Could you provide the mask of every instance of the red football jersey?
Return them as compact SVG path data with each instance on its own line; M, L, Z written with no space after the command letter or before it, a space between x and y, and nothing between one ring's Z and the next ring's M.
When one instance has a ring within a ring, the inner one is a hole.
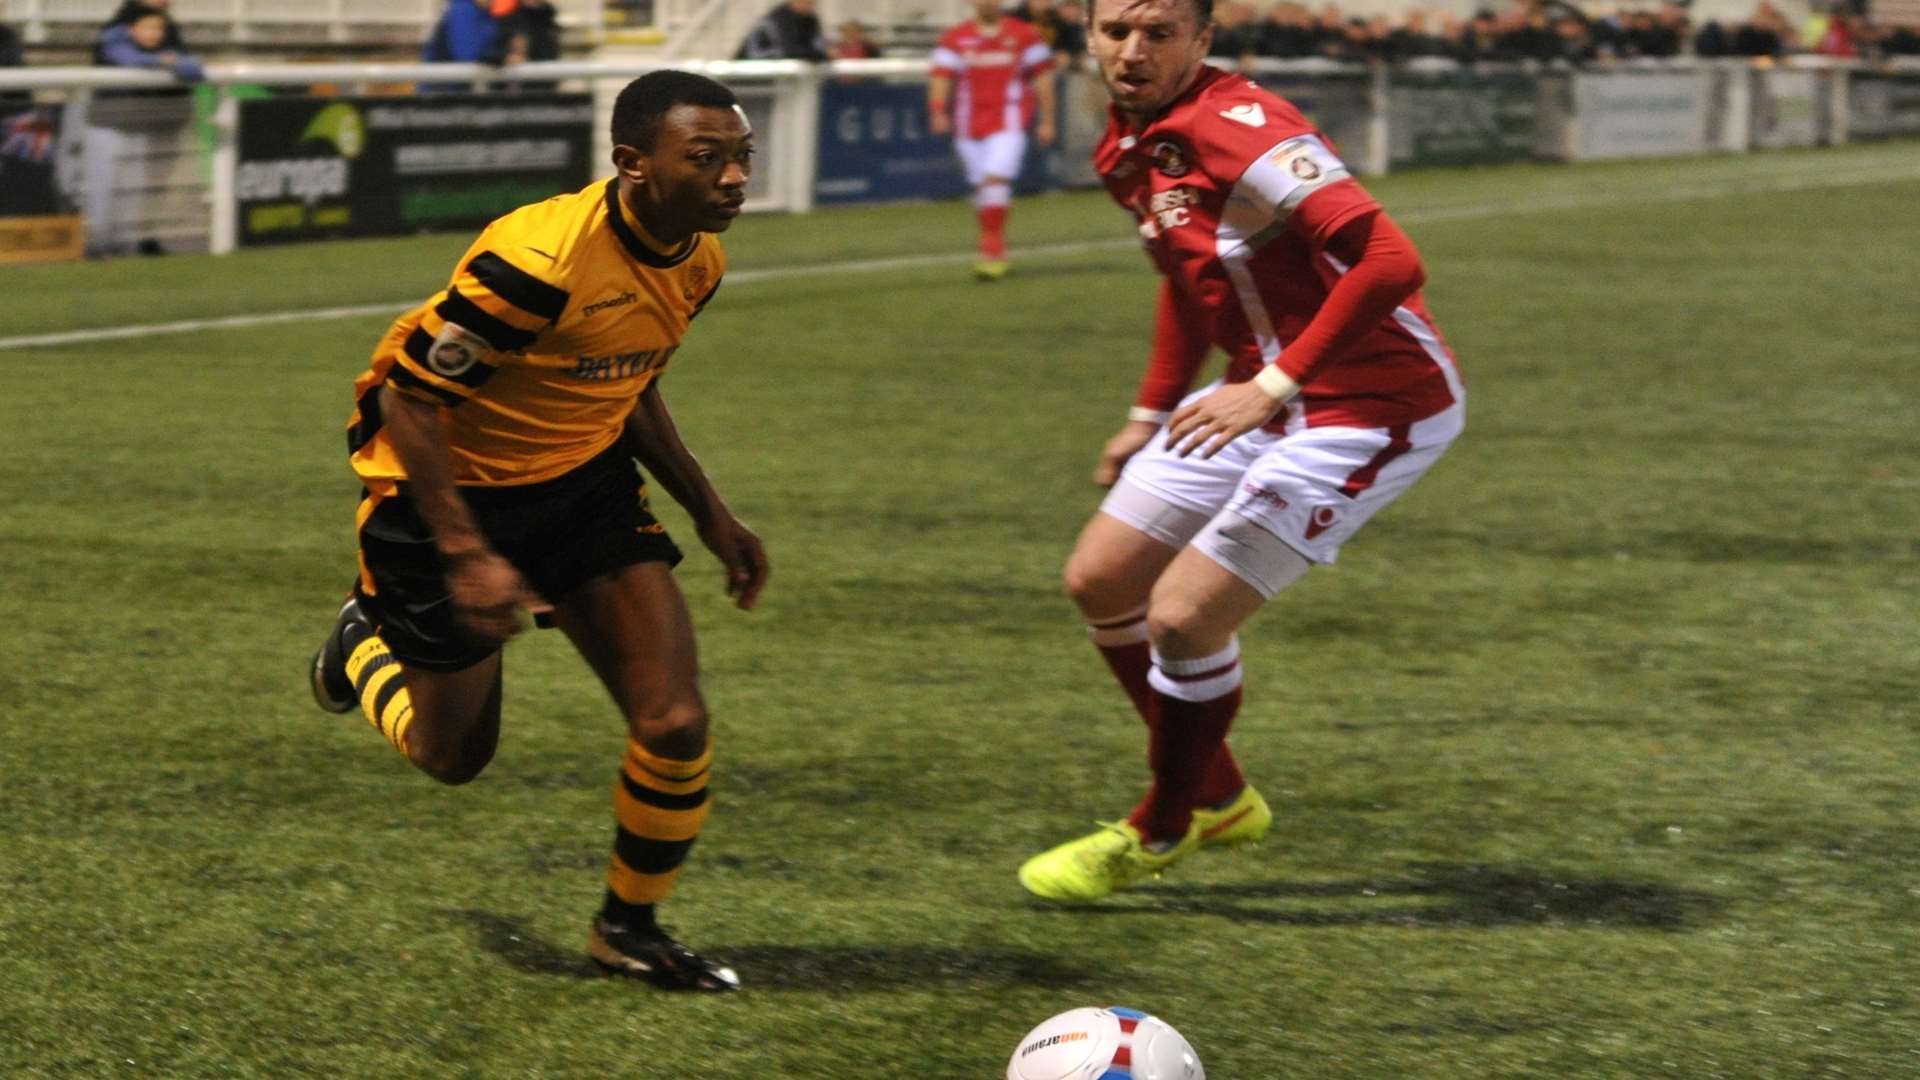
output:
M980 139L1004 131L1023 131L1031 120L1036 106L1027 79L1051 70L1052 58L1048 45L1031 24L1013 17L1003 17L990 35L972 20L943 33L931 57L933 74L949 77L954 83L953 105L956 131L965 138Z
M1241 76L1204 66L1195 84L1142 132L1130 132L1116 110L1094 156L1096 167L1111 195L1135 216L1147 251L1166 280L1162 304L1184 325L1156 335L1155 354L1137 404L1157 410L1171 410L1190 387L1211 343L1229 354L1228 381L1250 380L1266 362L1276 362L1302 389L1298 402L1309 425L1389 426L1425 418L1465 397L1455 363L1417 292L1352 345L1308 371L1285 348L1307 326L1347 268L1324 247L1341 226L1380 207L1350 175L1332 146L1292 105Z

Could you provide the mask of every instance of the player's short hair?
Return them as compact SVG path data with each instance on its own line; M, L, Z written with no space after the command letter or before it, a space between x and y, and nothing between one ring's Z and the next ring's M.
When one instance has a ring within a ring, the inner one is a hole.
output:
M671 69L650 72L630 82L616 97L609 130L614 144L631 146L644 152L652 150L663 117L674 107L682 104L726 108L737 107L738 99L732 90L715 80L695 73Z
M1199 20L1199 25L1203 30L1213 22L1214 0L1185 0L1195 11ZM1092 6L1098 0L1089 0L1088 7L1090 20Z

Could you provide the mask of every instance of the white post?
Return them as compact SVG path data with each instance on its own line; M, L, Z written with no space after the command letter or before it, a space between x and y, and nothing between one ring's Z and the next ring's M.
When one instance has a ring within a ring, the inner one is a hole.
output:
M213 118L216 137L211 166L211 202L210 251L214 254L227 254L236 250L238 238L237 170L238 166L239 100L232 92L231 86L223 83L217 86L218 99Z
M1851 67L1837 66L1823 73L1827 81L1827 96L1828 114L1826 118L1824 144L1834 146L1843 145L1849 141L1850 125Z
M1752 105L1754 81L1760 77L1760 72L1744 61L1732 61L1724 71L1727 80L1721 131L1721 145L1715 149L1732 152L1743 153L1752 150Z
M818 168L818 130L822 75L816 70L810 69L790 80L779 80L782 91L776 94L775 115L780 144L784 147L780 169L786 178L784 201L789 212L804 213L813 209L815 181Z
M1375 65L1371 74L1370 113L1368 124L1368 143L1365 168L1369 175L1383 175L1388 174L1391 156L1390 138L1391 134L1390 121L1391 103L1389 79L1385 65Z

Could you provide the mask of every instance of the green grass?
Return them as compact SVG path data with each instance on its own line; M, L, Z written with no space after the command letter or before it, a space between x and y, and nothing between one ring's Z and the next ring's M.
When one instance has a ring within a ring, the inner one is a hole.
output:
M1141 736L1057 588L1058 565L1098 496L1085 475L1128 401L1151 315L1152 276L1125 244L1025 262L1004 286L973 287L955 264L848 274L832 261L966 250L970 216L958 203L745 219L727 239L738 270L819 264L818 273L731 284L703 317L663 384L690 443L771 548L777 573L760 612L735 614L703 554L685 564L718 733L717 808L667 915L670 926L739 967L753 992L729 1000L674 998L587 976L578 949L601 885L621 727L602 693L556 634L512 645L501 754L474 786L444 790L410 769L363 724L315 712L301 670L351 572L353 483L341 455L349 383L385 321L379 316L1 352L0 836L0 1075L632 1076L664 1080L993 1078L1028 1025L1072 1005L1120 1002L1160 1013L1192 1039L1214 1077L1890 1077L1919 1069L1920 830L1914 824L1920 509L1912 307L1920 146L1892 144L1819 154L1409 175L1371 184L1408 222L1430 265L1429 299L1473 392L1468 433L1431 476L1245 632L1250 690L1234 745L1281 815L1274 837L1085 911L1029 904L1012 877L1021 858L1131 804L1145 779ZM3 335L414 298L438 286L465 236L5 270ZM1126 239L1119 212L1087 193L1023 201L1012 225L1020 245Z

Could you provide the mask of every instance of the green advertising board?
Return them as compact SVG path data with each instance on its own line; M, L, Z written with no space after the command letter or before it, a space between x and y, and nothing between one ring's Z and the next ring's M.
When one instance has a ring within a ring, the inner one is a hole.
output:
M1394 169L1506 163L1533 158L1540 112L1538 79L1525 73L1464 71L1428 74L1396 73L1389 79L1389 168Z

